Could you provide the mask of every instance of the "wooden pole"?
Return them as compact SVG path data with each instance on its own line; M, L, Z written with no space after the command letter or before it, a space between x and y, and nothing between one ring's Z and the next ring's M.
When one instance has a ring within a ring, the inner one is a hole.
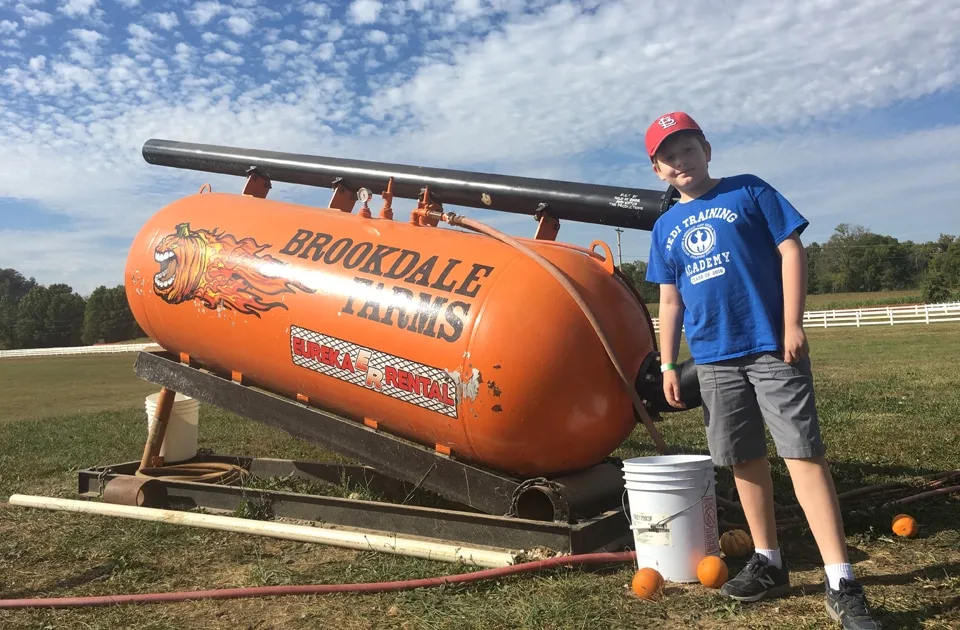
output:
M159 452L163 443L168 422L172 409L176 392L165 387L160 392L153 420L151 424L139 468L141 470L162 465L162 461L159 461Z

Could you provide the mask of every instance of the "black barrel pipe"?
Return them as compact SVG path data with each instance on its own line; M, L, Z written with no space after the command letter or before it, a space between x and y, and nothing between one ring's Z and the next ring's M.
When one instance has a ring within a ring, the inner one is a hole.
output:
M389 179L393 178L392 192L396 198L419 199L425 187L429 187L431 199L442 204L501 211L534 216L542 209L557 219L645 230L651 230L661 211L664 193L651 190L423 167L174 141L150 138L143 146L142 153L146 162L150 164L245 177L253 166L263 176L273 181L329 188L339 185L354 191L365 187L377 194L385 190Z

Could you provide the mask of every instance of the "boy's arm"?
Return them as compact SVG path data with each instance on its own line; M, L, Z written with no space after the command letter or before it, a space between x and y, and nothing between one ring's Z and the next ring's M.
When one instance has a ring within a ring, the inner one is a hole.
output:
M676 363L679 347L681 324L685 307L679 292L674 284L660 284L660 291L659 314L661 364Z
M660 297L659 316L661 364L676 363L678 355L682 320L685 307L680 294L675 285L669 284L660 284ZM675 369L663 373L663 386L665 398L670 405L680 409L685 407L680 398L679 384Z
M803 327L803 318L807 288L807 260L806 253L798 234L795 230L788 238L781 242L778 247L782 260L782 269L784 312L784 337L783 341L784 361L793 363L808 355L809 348Z

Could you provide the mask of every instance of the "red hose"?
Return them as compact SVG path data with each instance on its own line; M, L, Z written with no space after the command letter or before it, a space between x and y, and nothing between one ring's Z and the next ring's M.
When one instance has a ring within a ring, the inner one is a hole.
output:
M56 598L0 600L0 609L29 608L63 608L126 604L139 604L207 599L229 599L264 596L342 593L382 593L445 585L466 583L530 572L557 566L577 566L591 564L617 563L634 561L636 556L634 551L559 556L543 560L455 575L402 581L348 584L297 585L219 589L199 591Z

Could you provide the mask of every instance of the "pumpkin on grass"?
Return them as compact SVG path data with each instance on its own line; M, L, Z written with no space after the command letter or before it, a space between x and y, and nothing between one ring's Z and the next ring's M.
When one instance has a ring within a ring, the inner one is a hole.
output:
M753 541L747 532L741 529L734 529L723 534L720 539L720 548L724 555L731 557L740 557L749 554L753 549Z
M638 570L633 577L631 585L632 590L639 598L652 601L660 598L663 592L664 584L664 578L657 570L650 567L645 567Z
M718 556L709 555L703 558L699 563L697 569L697 575L700 583L709 588L718 589L726 583L729 575L727 566L723 559Z
M917 522L912 516L905 514L897 514L892 521L892 530L897 536L906 537L914 537L918 532L918 526Z

